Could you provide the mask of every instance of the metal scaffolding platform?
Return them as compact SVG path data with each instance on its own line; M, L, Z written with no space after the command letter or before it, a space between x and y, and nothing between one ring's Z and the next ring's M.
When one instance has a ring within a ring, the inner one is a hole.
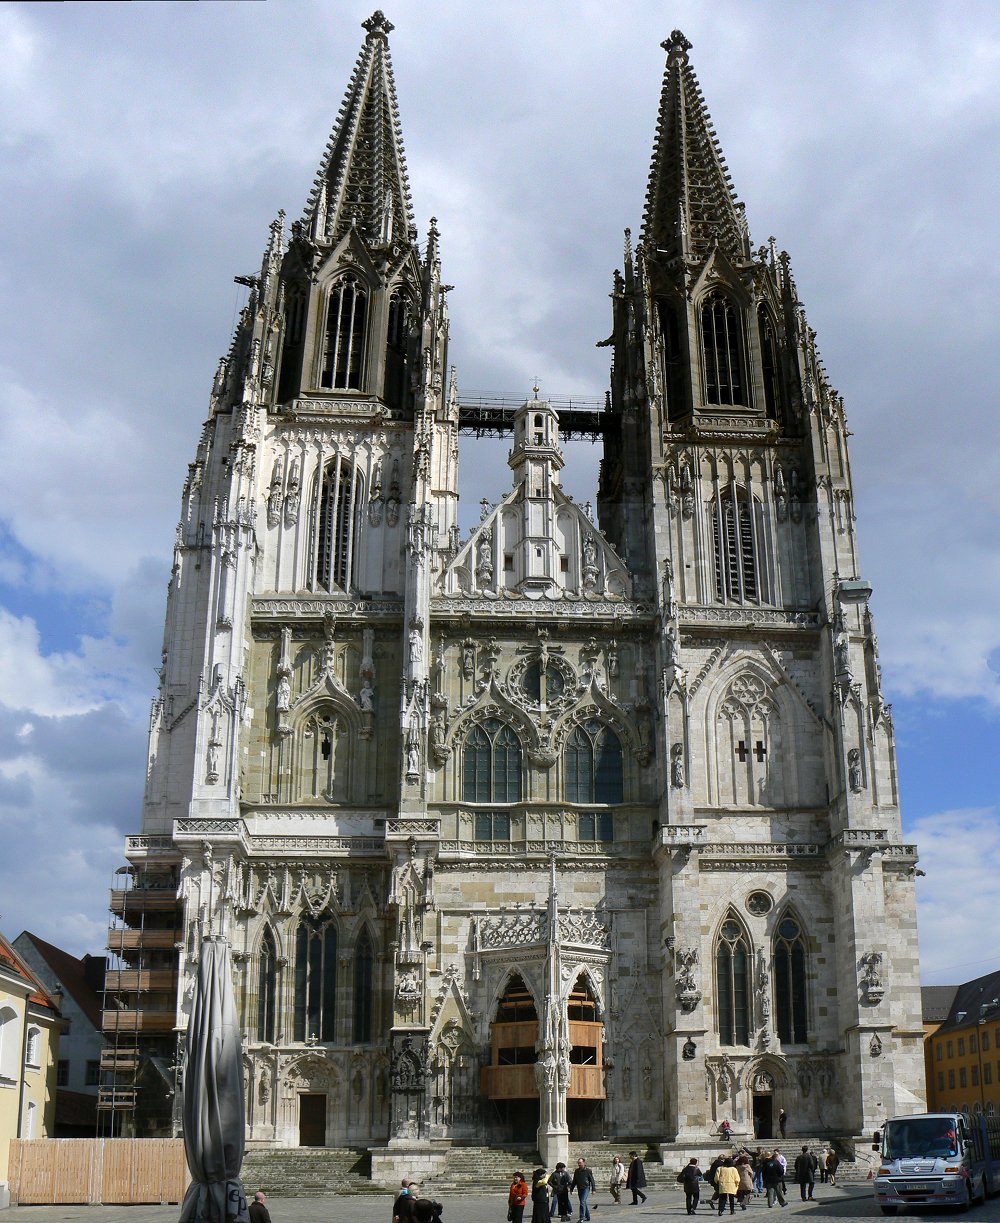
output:
M515 413L529 398L522 394L482 394L474 392L459 393L459 431L481 437L501 437L512 433ZM587 438L594 442L603 435L607 410L607 396L550 396L545 396L545 401L558 412L560 435L564 438Z

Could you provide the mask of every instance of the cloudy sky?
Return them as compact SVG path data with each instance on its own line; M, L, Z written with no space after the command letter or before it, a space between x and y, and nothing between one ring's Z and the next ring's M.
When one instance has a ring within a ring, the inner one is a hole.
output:
M639 229L663 65L662 39L682 27L757 244L773 234L787 250L833 383L846 396L865 576L872 581L887 690L894 702L907 835L919 842L927 875L918 885L925 980L960 981L1000 966L991 921L1000 892L997 747L1000 722L1000 463L997 438L1000 10L994 3L698 2L567 3L387 0L406 148L420 230L438 216L452 310L453 356L463 388L525 394L535 377L550 394L602 393L607 381L608 294L626 225ZM6 306L0 358L0 924L10 937L26 927L77 953L102 949L107 888L126 832L138 831L146 733L180 487L204 416L212 375L244 296L232 276L256 271L271 218L300 212L361 42L372 0L275 0L271 3L0 5L1 286ZM470 443L463 458L468 505L507 486L496 452ZM573 446L567 484L580 499L592 496L597 462L588 447Z

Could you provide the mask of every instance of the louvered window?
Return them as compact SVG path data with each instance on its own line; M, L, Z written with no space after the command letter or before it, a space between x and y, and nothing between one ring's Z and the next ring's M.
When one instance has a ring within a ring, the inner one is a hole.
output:
M318 586L327 590L347 590L352 569L355 529L358 521L357 508L360 497L359 478L355 469L349 461L338 458L327 465L321 482L316 547L315 581Z
M714 290L704 301L701 312L705 387L705 399L708 404L725 405L743 405L747 403L742 354L743 346L738 312L732 301L725 294Z
M332 286L328 306L321 386L332 389L360 389L363 369L367 311L367 294L354 275L345 275Z
M730 488L720 498L715 507L713 518L713 535L715 558L716 597L723 602L758 602L760 589L753 509L744 492Z

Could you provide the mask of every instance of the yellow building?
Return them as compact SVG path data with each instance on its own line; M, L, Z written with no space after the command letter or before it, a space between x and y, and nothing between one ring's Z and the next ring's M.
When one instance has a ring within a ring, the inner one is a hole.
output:
M12 1139L49 1137L53 1134L59 1039L63 1024L59 1011L39 980L4 937L0 934L0 1207L9 1204L8 1183L9 1144Z
M1000 972L995 972L959 986L946 1019L926 1040L927 1096L929 1110L981 1112L991 1116L1000 1113Z

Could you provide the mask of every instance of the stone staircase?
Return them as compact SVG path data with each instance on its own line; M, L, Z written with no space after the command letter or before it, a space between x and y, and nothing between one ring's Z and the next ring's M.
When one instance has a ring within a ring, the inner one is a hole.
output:
M281 1197L314 1197L330 1195L383 1194L387 1191L371 1181L371 1158L367 1150L347 1148L300 1148L251 1149L246 1153L241 1172L241 1180L249 1196L259 1189L270 1195Z
M277 1197L302 1197L382 1193L391 1192L371 1181L371 1159L367 1150L346 1148L267 1148L247 1151L240 1178L249 1194L259 1188ZM627 1167L629 1150L636 1149L644 1161L648 1194L680 1191L675 1175L695 1155L704 1170L725 1145L708 1137L703 1143L653 1144L640 1140L622 1143L599 1140L571 1144L567 1163L571 1172L581 1156L596 1175L598 1203L609 1201L608 1179L613 1156L617 1154ZM514 1171L522 1170L529 1182L534 1169L540 1166L537 1149L512 1144L502 1147L450 1146L441 1171L423 1178L423 1194L440 1198L452 1192L506 1194ZM837 1175L838 1185L863 1182L871 1165L870 1151L858 1141L858 1158L854 1159L854 1141L793 1134L784 1140L771 1141L792 1164L803 1143L815 1151L820 1145L835 1146L841 1157ZM623 1190L623 1202L630 1202L630 1194Z

